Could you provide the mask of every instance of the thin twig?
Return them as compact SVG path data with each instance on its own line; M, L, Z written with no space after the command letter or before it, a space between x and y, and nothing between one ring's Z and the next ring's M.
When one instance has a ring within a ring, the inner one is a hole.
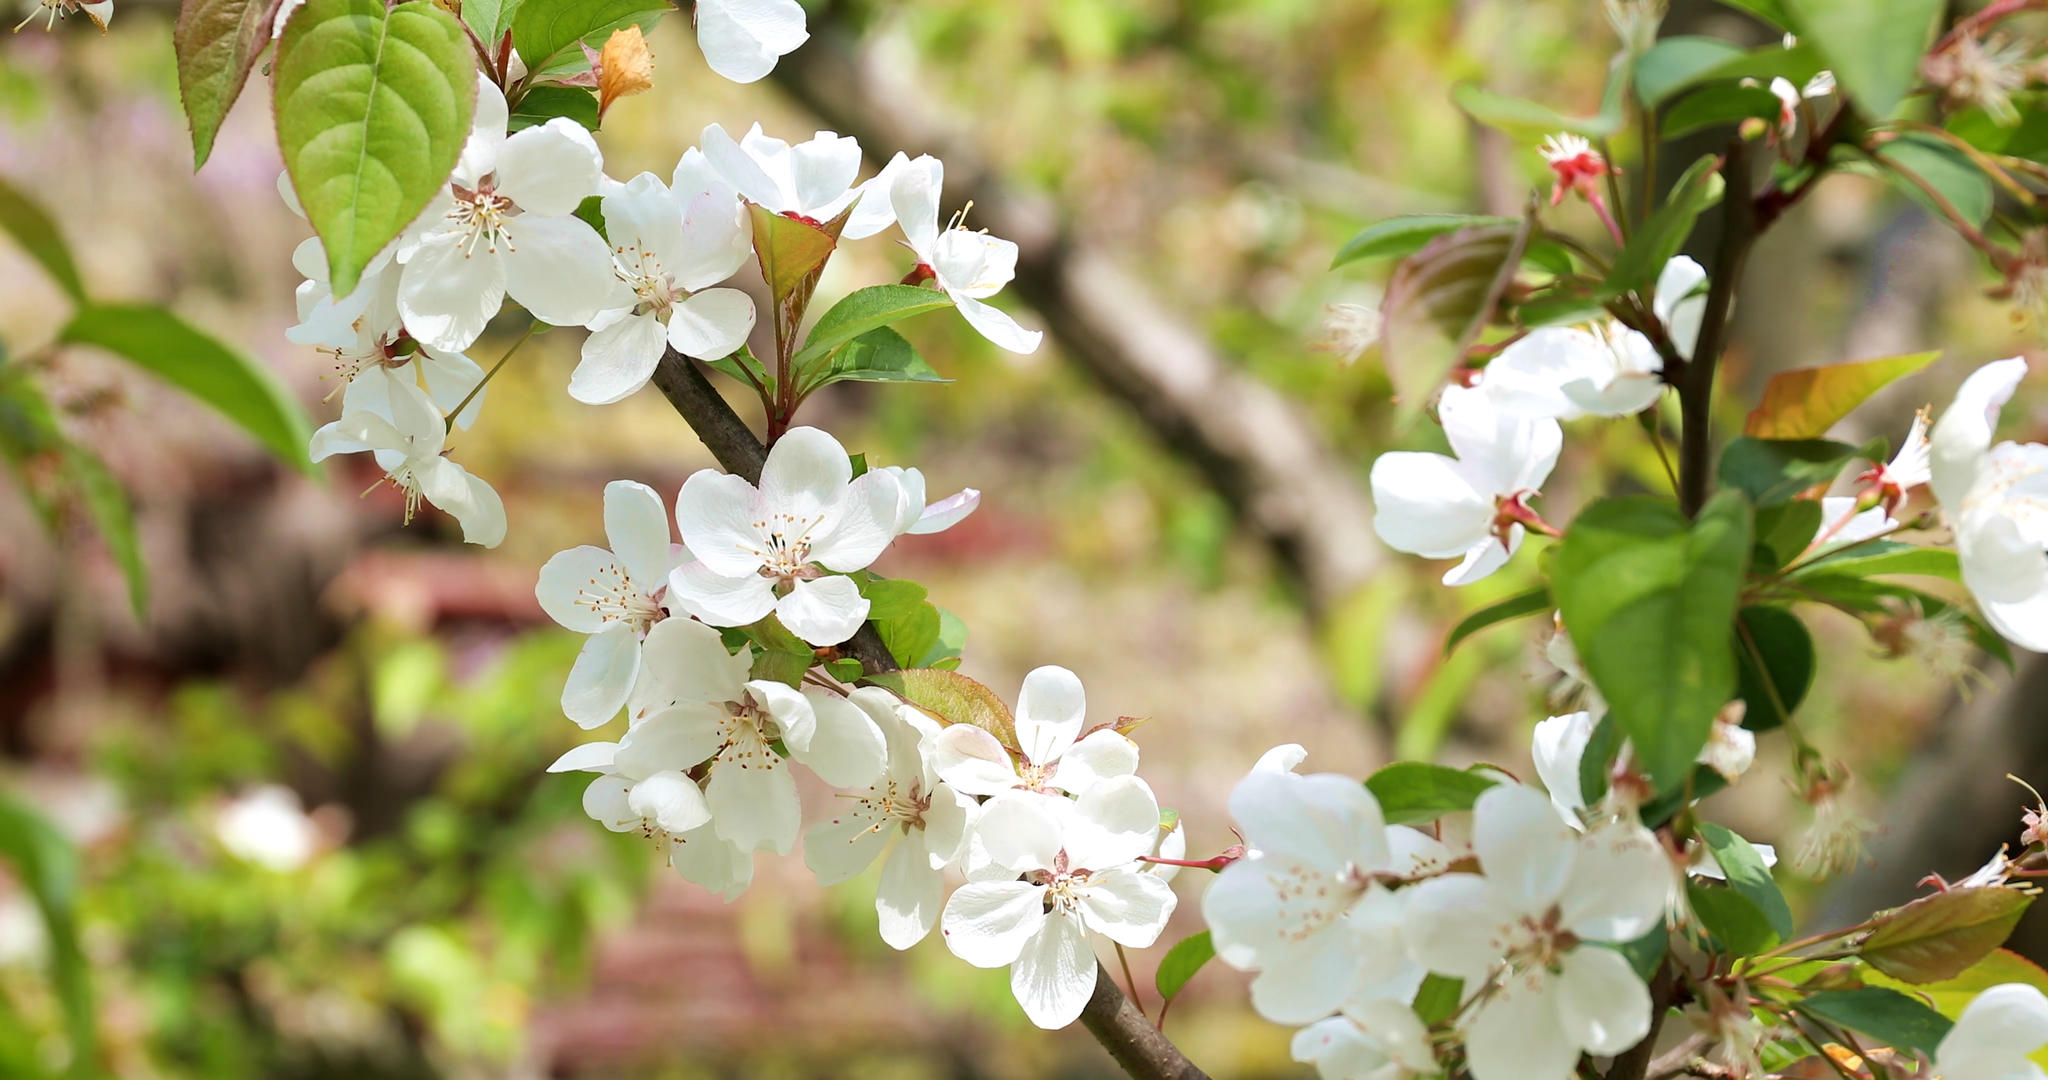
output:
M463 411L482 391L488 382L500 371L519 349L539 331L543 324L535 321L518 340L460 401L455 408L447 413L444 424L444 432L452 430L457 418Z
M1138 985L1131 971L1125 949L1121 943L1116 943L1115 949L1128 991L1129 998L1141 1016L1146 1015L1143 1006Z
M1696 515L1706 500L1711 477L1711 404L1717 365L1726 343L1729 312L1744 263L1755 236L1755 218L1747 143L1739 138L1731 140L1722 170L1726 187L1720 236L1698 339L1679 386L1681 429L1679 502L1687 518Z

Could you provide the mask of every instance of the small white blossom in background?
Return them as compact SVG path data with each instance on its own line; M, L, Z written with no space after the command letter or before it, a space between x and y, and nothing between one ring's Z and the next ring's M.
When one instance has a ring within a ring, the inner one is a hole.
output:
M452 352L468 348L509 296L540 322L561 326L589 324L603 309L621 306L626 289L611 272L612 259L603 237L574 214L583 199L598 192L603 157L589 131L563 117L507 135L508 110L502 92L480 75L473 128L447 188L432 202L396 249L401 268L398 303L406 329L418 340Z
M224 849L237 858L280 872L288 872L304 866L319 849L320 832L316 823L306 813L297 792L279 785L265 785L250 790L222 807L214 819L214 834Z
M308 455L315 463L337 453L373 452L379 466L386 470L386 480L404 494L406 523L410 522L423 499L456 518L467 542L495 548L503 539L507 528L503 504L493 488L444 455L446 420L421 389L400 379L386 383L391 414L389 418L367 411L348 413L314 432Z
M1587 416L1613 417L1631 415L1654 405L1664 392L1663 360L1648 337L1610 318L1584 326L1537 328L1505 348L1484 367L1478 384L1503 412L1567 421ZM1696 344L1705 304L1706 273L1695 261L1682 255L1669 261L1659 275L1653 309L1679 355L1689 357Z
M624 306L608 308L593 318L568 390L574 399L591 404L608 404L624 399L645 385L668 347L696 359L717 360L744 346L757 318L753 300L743 290L712 287L732 276L750 257L750 233L741 219L737 195L721 183L709 190L670 189L651 173L643 173L601 198L611 254L609 270L624 287Z
M16 34L39 17L45 17L45 31L53 31L57 20L78 13L83 13L102 33L106 32L112 16L114 5L112 0L96 0L89 2L82 0L30 0L25 5L28 15L13 28Z
M718 75L737 83L752 83L771 73L780 57L795 50L808 40L804 10L796 0L697 0L694 18L698 43L708 66Z
M830 820L810 827L803 838L805 860L823 886L836 884L858 875L887 850L876 898L881 937L894 949L907 949L926 937L937 922L944 899L944 870L965 856L968 830L979 809L977 802L941 781L922 754L920 744L936 725L879 687L855 688L847 699L867 713L883 731L888 749L887 769L875 783L836 802Z
M1463 560L1443 576L1444 585L1465 585L1486 577L1506 563L1520 545L1526 530L1518 516L1554 467L1563 441L1558 422L1503 413L1482 391L1452 385L1443 394L1438 412L1455 457L1425 452L1393 452L1381 455L1372 466L1370 481L1375 505L1374 530L1391 548L1429 558L1459 558Z
M1360 356L1379 341L1383 326L1382 314L1376 308L1354 303L1338 303L1326 306L1320 334L1309 346L1314 350L1330 354L1345 366L1355 363Z
M0 878L0 969L17 966L40 966L46 959L48 948L48 932L42 911L30 895Z
M1875 827L1847 793L1851 775L1838 766L1812 766L1799 795L1812 809L1813 818L1792 857L1793 866L1812 878L1825 878L1852 870L1864 860L1867 840Z
M1697 761L1713 769L1732 785L1754 764L1756 752L1756 735L1742 725L1747 711L1745 702L1732 701L1717 714L1706 743L1697 757Z
M1248 854L1225 867L1203 898L1203 912L1220 959L1235 968L1257 972L1251 987L1254 1008L1276 1023L1308 1024L1330 1015L1349 1001L1409 1000L1423 973L1408 962L1401 935L1405 898L1377 884L1375 875L1395 873L1399 865L1379 805L1370 792L1355 780L1331 774L1305 776L1269 768L1255 768L1232 790L1231 815L1243 831Z
M680 562L670 542L668 513L659 495L643 484L622 480L609 483L604 490L604 520L610 550L587 545L557 553L541 568L535 591L540 605L560 626L590 636L571 670L561 697L564 714L586 730L609 721L623 708L641 676L642 641L667 614L661 601L671 572Z
M680 537L694 559L679 566L669 575L669 600L713 626L746 626L774 613L788 630L815 646L835 645L853 636L867 616L870 604L847 574L868 567L893 539L889 523L876 520L874 486L894 483L885 477L853 479L850 459L840 442L821 430L803 426L786 432L768 453L758 487L737 476L706 468L688 477L677 498L675 513Z
M2029 1057L2048 1043L2048 997L2035 987L2018 983L1996 985L1980 993L1970 1002L1938 1045L1934 1056L1934 1071L1945 1080L2036 1080L2045 1074Z
M1947 48L1928 55L1921 64L1921 74L1931 84L1941 90L1952 109L1974 106L1982 109L1998 125L2009 127L2018 124L2022 118L2012 102L2013 96L2026 89L2032 80L2030 48L2026 42L2009 40L1999 34L1982 39L1966 34Z
M1044 666L1027 673L1018 696L1014 722L1020 753L1015 756L990 733L969 723L948 725L931 740L933 767L939 776L956 790L972 795L995 795L1014 790L1084 795L1098 784L1135 774L1140 756L1135 741L1107 726L1083 735L1086 707L1085 691L1077 675L1062 667Z
M1797 130L1801 106L1805 102L1829 96L1835 92L1836 82L1833 72L1824 70L1817 73L1801 87L1781 76L1773 78L1768 87L1771 93L1779 99L1780 109L1777 123L1770 133L1770 142L1774 144L1791 139ZM1744 85L1755 86L1755 80L1744 80Z
M1651 1001L1646 985L1620 953L1594 943L1631 942L1657 925L1665 911L1669 860L1649 830L1624 822L1579 835L1560 822L1542 793L1507 782L1482 792L1474 807L1474 840L1482 873L1450 873L1409 887L1406 931L1412 954L1430 970L1464 979L1465 994L1481 996L1461 1022L1474 1080L1568 1080L1581 1053L1612 1055L1635 1045L1650 1031Z
M984 804L974 832L994 865L986 874L1013 874L1018 880L973 880L952 894L941 918L942 935L952 953L980 968L1010 967L1013 993L1031 1022L1045 1029L1065 1027L1080 1015L1095 987L1098 970L1090 939L1096 933L1130 948L1146 948L1155 943L1177 903L1170 885L1135 861L1152 851L1159 828L1159 808L1150 788L1133 775L1097 784L1077 801L1025 792L999 796Z
M709 167L746 200L770 211L820 224L830 221L860 201L864 211L849 218L840 235L847 239L858 239L879 233L894 221L886 190L875 191L872 184L854 184L863 158L856 139L820 130L810 140L793 145L764 134L757 123L737 142L717 123L704 128L699 145Z
M1012 353L1029 354L1037 349L1044 334L1023 329L1010 315L984 302L1014 278L1018 249L1015 243L961 227L965 211L948 228L940 229L940 193L943 181L943 163L928 155L894 164L888 196L896 218L918 262L918 269L951 298L960 314L983 338Z
M1935 425L1931 438L1931 488L1953 528L1962 577L1990 625L2014 643L2036 652L2048 652L2048 514L2042 509L2048 497L2048 446L2007 441L1993 445L1996 418L2027 372L2026 361L2017 357L1984 365L1963 383L1952 404Z
M1314 1064L1322 1080L1406 1080L1440 1073L1426 1026L1408 1004L1375 999L1346 1007L1342 1014L1320 1020L1298 1031L1291 1043L1291 1055L1295 1061Z

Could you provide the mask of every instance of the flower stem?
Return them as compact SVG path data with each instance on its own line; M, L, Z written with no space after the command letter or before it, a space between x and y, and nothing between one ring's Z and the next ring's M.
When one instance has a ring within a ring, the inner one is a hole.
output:
M1143 1006L1138 986L1129 966L1127 956L1121 943L1117 943L1115 948L1126 984L1129 988L1129 997L1133 1005L1138 1011L1141 1017L1146 1015Z
M1720 236L1698 339L1678 387L1681 411L1679 493L1680 507L1688 518L1695 516L1706 500L1711 481L1711 404L1717 365L1725 345L1733 294L1756 234L1747 143L1738 138L1731 140L1722 170L1726 186Z
M531 324L526 331L514 344L447 415L444 422L444 431L452 431L456 419L471 402L481 393L485 386L506 364L521 347L541 330L544 324L537 321Z

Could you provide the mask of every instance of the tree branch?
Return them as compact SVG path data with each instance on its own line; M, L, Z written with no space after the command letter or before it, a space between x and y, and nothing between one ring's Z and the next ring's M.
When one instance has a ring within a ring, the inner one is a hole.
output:
M1682 421L1680 455L1680 505L1687 518L1696 514L1707 498L1712 470L1711 435L1711 405L1718 362L1726 344L1729 313L1744 262L1756 235L1756 217L1746 142L1738 138L1731 141L1723 166L1724 181L1723 216L1715 260L1710 272L1710 286L1697 342L1678 386Z
M1109 972L1098 963L1095 989L1081 1016L1082 1023L1127 1074L1140 1080L1208 1080L1207 1074L1190 1062L1170 1040L1144 1017L1123 993Z
M757 484L768 451L693 362L672 348L666 351L651 379L726 470ZM1209 1080L1205 1075L1132 1005L1111 976L1099 966L1095 988L1081 1021L1124 1070L1136 1080ZM844 647L871 675L898 669L872 622L868 623Z
M1654 1059L1661 1029L1675 990L1676 978L1668 960L1658 970L1650 984L1652 1010L1649 1031L1636 1045L1614 1058L1606 1074L1606 1080L1644 1080Z

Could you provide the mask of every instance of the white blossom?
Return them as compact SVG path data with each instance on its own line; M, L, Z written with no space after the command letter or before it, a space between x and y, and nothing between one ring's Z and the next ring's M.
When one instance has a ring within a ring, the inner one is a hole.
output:
M1582 326L1538 328L1505 348L1485 366L1479 385L1504 412L1569 421L1586 416L1621 416L1637 413L1655 404L1663 392L1662 359L1648 337L1610 318ZM1695 261L1682 256L1669 260L1658 279L1653 310L1680 356L1689 356L1696 344L1705 305L1705 272Z
M255 788L228 803L216 816L214 826L215 835L225 850L239 858L282 873L296 870L308 862L319 847L319 828L305 812L298 794L289 788L269 783Z
M1610 1055L1626 1050L1649 1033L1652 1006L1646 985L1620 953L1596 943L1630 942L1653 928L1664 915L1669 863L1655 837L1638 825L1618 824L1580 835L1560 822L1541 793L1507 782L1482 793L1474 806L1474 839L1482 874L1451 873L1410 886L1405 932L1415 957L1431 970L1463 979L1467 995L1481 995L1462 1021L1470 1071L1476 1080L1564 1080L1572 1075L1580 1053Z
M1992 444L1997 416L2026 373L2026 361L2017 357L1985 365L1963 382L1954 402L1935 425L1931 439L1931 487L1954 529L1963 580L1979 604L1988 623L2013 642L2036 652L2048 651L2048 545L2048 446L2010 442Z
M1461 562L1442 577L1445 585L1464 585L1485 578L1507 562L1523 540L1525 528L1518 516L1552 470L1561 449L1562 432L1555 420L1514 415L1503 411L1482 391L1453 386L1444 391L1438 413L1455 456L1423 452L1393 452L1381 455L1373 465L1370 479L1376 510L1373 525L1381 539L1397 550L1430 558L1461 558Z
M628 291L626 306L605 309L595 317L569 385L570 396L589 404L606 404L622 400L645 385L668 346L694 358L715 361L743 347L757 317L753 300L741 289L712 287L738 271L750 254L750 232L741 217L737 195L720 181L706 177L711 187L670 189L651 173L643 173L603 196L602 207L611 253L609 270Z
M572 668L561 698L564 713L582 728L593 728L610 720L625 705L642 672L642 640L666 616L661 597L678 559L671 545L667 512L659 495L643 484L621 480L608 483L604 492L604 518L609 550L587 544L555 554L541 569L535 591L540 605L560 626L590 636ZM747 663L740 657L738 667L743 674Z
M695 11L697 41L708 66L720 76L737 83L752 83L771 73L780 57L790 53L808 40L804 10L796 0L697 0Z
M39 16L45 16L45 31L53 31L58 18L66 18L75 13L83 13L102 33L106 32L115 6L111 0L30 0L25 6L29 14L13 28L16 34Z
M1095 986L1098 971L1089 937L1097 933L1130 948L1147 948L1157 940L1177 902L1170 886L1134 861L1151 852L1160 822L1156 799L1141 779L1126 775L1097 785L1075 801L1023 791L996 797L984 805L974 831L999 873L1018 876L1010 880L972 880L949 898L941 918L942 935L952 952L977 968L1010 967L1013 993L1031 1021L1044 1029L1064 1027L1080 1015Z
M1293 1060L1314 1064L1322 1080L1403 1080L1440 1073L1426 1026L1407 1003L1373 999L1348 1006L1341 1013L1310 1024L1296 1033L1290 1047Z
M646 747L663 762L709 763L704 793L716 835L746 851L768 849L784 855L794 847L800 827L800 805L789 761L805 765L833 787L866 787L883 774L887 750L882 731L863 709L830 692L797 689L773 680L747 678L747 666L728 652L716 629L690 620L668 619L656 625L643 647L647 664L678 699L676 704L651 714L632 728L625 741ZM778 741L789 755L788 761L774 747Z
M1407 963L1402 939L1405 899L1378 883L1378 876L1396 873L1398 864L1378 802L1360 782L1330 773L1306 776L1260 766L1239 782L1230 796L1230 812L1245 836L1248 854L1225 867L1203 898L1203 909L1219 958L1234 968L1257 971L1251 987L1254 1008L1277 1023L1305 1024L1327 1016L1348 1001L1387 998L1407 1000L1422 976Z
M1933 1069L1944 1080L2040 1080L2046 1073L2029 1058L2048 1043L2048 996L2028 984L2013 983L1994 986L1980 993L1968 1004L1936 1048Z
M972 795L995 795L1015 789L1082 795L1101 783L1135 774L1140 753L1135 742L1106 725L1083 736L1086 706L1085 691L1077 675L1059 666L1044 666L1027 673L1019 693L1014 721L1019 753L1014 755L989 732L971 724L953 724L940 731L932 741L933 766L939 776L956 790Z
M310 444L310 459L316 462L334 454L371 451L386 474L386 479L405 495L405 521L410 522L423 498L451 515L461 525L465 541L493 548L504 538L506 523L502 502L490 485L444 455L446 428L444 417L418 386L396 379L386 382L390 417L368 410L347 413L316 431Z
M841 575L868 567L893 538L888 523L875 520L873 487L887 480L853 479L850 458L837 440L821 430L800 426L785 433L768 453L758 487L738 477L706 468L688 478L677 497L676 519L682 541L695 559L676 568L669 577L669 598L694 616L716 626L745 626L774 613L786 628L813 645L832 645L850 639L866 618L870 606L852 579Z
M861 687L847 697L878 725L886 738L888 763L882 776L865 789L840 797L829 820L811 827L804 836L804 858L822 885L833 885L855 876L886 851L876 902L882 939L893 948L905 950L925 938L937 921L944 897L944 868L958 862L965 853L968 830L979 808L972 798L956 791L936 776L920 747L927 734L916 722L924 719L880 687Z
M597 193L603 158L590 133L572 120L559 117L507 136L507 104L496 86L480 75L474 126L449 183L402 241L396 255L402 267L397 302L407 330L420 341L448 350L462 351L476 339L508 295L534 318L553 325L585 325L604 309L619 306L624 287L611 273L611 256L601 235L573 214L585 197Z
M964 319L981 335L1001 348L1024 355L1036 351L1043 337L1042 332L1022 329L1010 315L984 302L1014 278L1018 251L1016 243L962 227L965 210L946 228L940 229L940 196L943 180L943 163L929 155L892 164L889 200L922 272L930 273L935 284L950 297Z
M757 123L737 143L719 124L711 124L700 136L701 151L712 170L748 201L770 211L819 223L831 221L858 201L886 207L887 191L871 194L871 185L854 183L863 157L856 139L818 130L812 139L793 145L764 134ZM881 231L893 222L893 212L869 212L850 217L841 231L842 238L859 239Z

